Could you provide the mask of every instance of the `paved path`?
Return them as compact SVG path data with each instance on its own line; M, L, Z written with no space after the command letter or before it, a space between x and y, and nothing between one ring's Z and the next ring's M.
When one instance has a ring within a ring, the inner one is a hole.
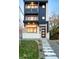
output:
M42 39L42 44L43 48L44 56L45 59L58 59L58 57L57 57L55 52L54 51L51 47L50 44L49 44L47 39Z
M48 40L49 43L52 48L56 54L56 55L59 59L59 40Z

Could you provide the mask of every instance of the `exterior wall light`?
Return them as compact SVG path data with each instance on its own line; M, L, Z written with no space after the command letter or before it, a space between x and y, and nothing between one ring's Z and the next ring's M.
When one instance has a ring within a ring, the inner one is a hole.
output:
M42 5L42 8L45 8L45 5Z
M44 15L42 18L43 19L45 19Z

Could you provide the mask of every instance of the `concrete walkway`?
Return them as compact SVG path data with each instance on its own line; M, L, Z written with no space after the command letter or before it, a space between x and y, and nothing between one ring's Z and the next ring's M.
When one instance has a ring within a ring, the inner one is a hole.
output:
M59 59L59 40L48 40L49 43L52 48L56 54L56 55Z
M58 57L57 57L55 52L54 51L51 47L50 44L49 44L47 39L42 39L42 45L44 54L44 58L47 59L58 59Z

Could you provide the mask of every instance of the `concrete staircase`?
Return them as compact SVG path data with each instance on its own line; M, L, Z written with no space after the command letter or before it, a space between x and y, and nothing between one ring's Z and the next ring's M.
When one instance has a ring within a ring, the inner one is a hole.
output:
M44 54L44 58L47 59L58 59L58 57L57 57L55 52L54 54L54 50L53 50L48 42L49 41L45 38L46 39L42 39L42 46Z

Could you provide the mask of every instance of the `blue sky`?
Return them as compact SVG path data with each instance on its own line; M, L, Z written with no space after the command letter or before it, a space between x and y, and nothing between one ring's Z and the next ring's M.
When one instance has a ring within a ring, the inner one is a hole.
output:
M59 0L48 0L48 14L50 15L54 14L59 15Z
M50 16L54 14L59 15L59 0L48 0L48 15ZM24 6L23 8L23 0L19 0L19 3L22 10L23 10Z

